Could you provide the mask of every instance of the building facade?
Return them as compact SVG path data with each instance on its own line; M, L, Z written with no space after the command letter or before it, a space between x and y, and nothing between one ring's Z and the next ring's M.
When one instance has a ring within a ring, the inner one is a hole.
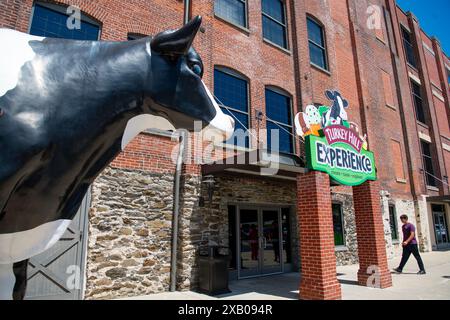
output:
M401 227L398 216L406 213L417 228L421 251L449 249L450 201L448 179L450 172L450 58L444 53L438 40L426 35L414 14L404 12L391 0L308 1L304 0L131 0L70 0L58 1L0 0L0 26L38 35L90 40L127 41L182 26L187 17L202 15L203 23L194 45L202 58L205 71L204 80L225 111L237 119L237 129L253 129L246 138L205 146L189 139L181 180L176 282L178 291L198 288L198 254L203 245L212 243L228 248L230 255L230 277L238 279L285 272L302 272L301 298L340 298L339 285L332 273L336 265L359 263L363 266L379 265L382 287L389 286L386 259L401 254ZM139 135L96 180L76 221L80 239L69 245L62 240L58 248L39 258L31 265L29 297L63 296L71 298L101 299L143 295L169 290L170 280L175 170L179 144L170 132L150 130ZM338 89L349 102L348 115L366 136L370 149L375 152L379 181L354 188L336 185L326 175L304 171L304 151L302 139L295 137L294 116L308 105L322 105L328 102L324 94L326 89ZM252 154L273 145L270 136L271 129L280 129L278 172L265 176L263 161L250 161ZM69 30L66 21L74 12L70 4L80 9L81 29ZM80 285L71 288L64 280L73 264L80 273ZM243 154L243 164L221 163L221 159L234 159ZM373 233L376 239L368 246L364 233ZM314 283L319 283L320 291L313 291ZM209 156L203 156L206 147Z

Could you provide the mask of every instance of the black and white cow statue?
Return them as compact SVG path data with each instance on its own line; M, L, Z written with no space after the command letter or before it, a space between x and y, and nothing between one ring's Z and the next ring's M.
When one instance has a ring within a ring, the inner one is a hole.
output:
M27 259L43 252L55 244L67 229L90 185L99 174L138 133L147 128L194 130L194 120L201 121L205 136L226 139L234 132L234 120L223 113L202 80L203 66L200 56L191 46L201 24L201 17L196 17L182 28L134 41L120 42L79 41L37 37L7 29L0 29L0 283L0 299L23 299L25 291Z
M348 115L346 110L349 106L348 101L341 96L340 92L336 91L327 90L325 94L333 103L328 111L329 112L324 113L322 117L322 126L323 128L330 125L342 125L344 121L348 121Z

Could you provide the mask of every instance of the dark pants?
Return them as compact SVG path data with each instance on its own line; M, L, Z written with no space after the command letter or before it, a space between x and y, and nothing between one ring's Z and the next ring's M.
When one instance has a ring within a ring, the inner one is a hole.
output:
M419 269L425 271L424 265L419 252L417 244L407 244L409 245L403 247L402 259L398 268L402 271L407 262L410 257L411 254L413 254L418 263Z

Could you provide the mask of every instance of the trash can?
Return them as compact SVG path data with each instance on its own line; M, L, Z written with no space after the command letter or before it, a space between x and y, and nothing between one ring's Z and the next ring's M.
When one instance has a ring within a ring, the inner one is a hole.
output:
M199 259L199 291L213 296L232 292L228 289L228 268L230 257L228 248L216 246L209 246L200 250ZM229 253L227 254L222 254L223 250Z

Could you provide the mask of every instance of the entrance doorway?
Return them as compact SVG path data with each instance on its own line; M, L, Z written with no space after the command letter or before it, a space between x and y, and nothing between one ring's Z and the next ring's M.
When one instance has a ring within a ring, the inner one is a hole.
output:
M290 225L289 221L290 217L290 208L253 207L239 206L232 210L236 213L235 226L235 241L236 249L232 251L235 256L233 260L236 262L237 278L239 279L277 274L292 271L291 260L291 248Z
M445 209L444 205L437 205L433 204L432 207L433 218L435 234L437 249L448 249L450 246L450 242L448 230L448 226L447 222Z

